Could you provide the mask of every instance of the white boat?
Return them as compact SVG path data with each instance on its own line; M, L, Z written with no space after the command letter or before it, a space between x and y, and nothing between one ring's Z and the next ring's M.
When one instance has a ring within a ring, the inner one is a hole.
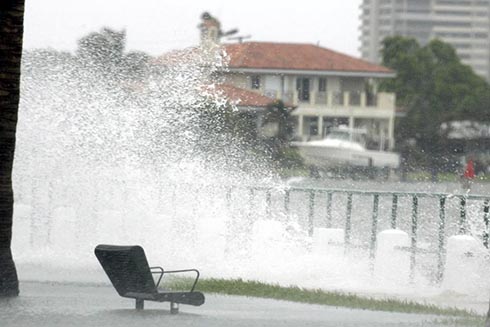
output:
M400 158L399 154L393 152L377 150L370 150L366 149L365 142L366 131L361 129L339 128L331 131L323 140L317 140L298 142L292 142L293 146L297 147L301 156L307 165L315 166L319 168L330 168L346 166L372 167L379 168L390 168L395 169L399 167L400 163Z

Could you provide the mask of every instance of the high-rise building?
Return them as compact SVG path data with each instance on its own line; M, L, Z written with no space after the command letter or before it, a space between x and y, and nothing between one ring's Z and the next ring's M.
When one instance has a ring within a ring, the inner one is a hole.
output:
M416 38L423 46L431 40L437 38L452 45L463 63L470 65L476 73L490 81L490 0L363 0L361 7L361 44L360 51L363 58L373 62L381 62L380 48L384 37L398 35Z

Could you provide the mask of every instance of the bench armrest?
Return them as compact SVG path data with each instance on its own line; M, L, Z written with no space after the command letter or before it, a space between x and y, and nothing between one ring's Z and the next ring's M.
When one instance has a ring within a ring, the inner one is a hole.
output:
M158 289L159 284L161 281L164 274L169 273L175 273L190 272L194 272L196 273L196 277L193 284L191 289L190 292L193 292L197 284L200 274L198 270L196 269L188 269L178 270L168 271L170 270L165 271L162 267L156 266L154 267L150 267L150 270L152 274L160 274L160 276L156 284L156 288ZM159 270L157 271L152 271L154 270Z
M164 269L163 268L158 266L153 266L155 267L150 267L150 270L152 274L160 274L159 278L156 284L156 289L158 289L158 287L162 279L164 273ZM159 271L154 271L154 270L158 270Z

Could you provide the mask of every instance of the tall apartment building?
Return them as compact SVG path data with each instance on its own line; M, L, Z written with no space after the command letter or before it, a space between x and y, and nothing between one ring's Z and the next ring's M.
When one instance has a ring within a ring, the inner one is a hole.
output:
M416 38L423 45L427 44L431 39L437 38L450 44L454 47L462 62L473 67L474 71L488 81L490 77L490 0L363 0L361 7L361 45L360 49L362 58L374 62L380 62L381 58L380 52L382 40L388 36L398 35Z

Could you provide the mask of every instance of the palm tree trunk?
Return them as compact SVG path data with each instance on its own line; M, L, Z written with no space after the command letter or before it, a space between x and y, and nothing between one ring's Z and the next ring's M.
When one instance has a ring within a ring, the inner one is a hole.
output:
M12 256L11 248L13 208L12 170L14 155L16 129L20 87L20 70L22 49L23 31L24 0L1 0L0 5L0 297L19 295L18 279L15 265Z

